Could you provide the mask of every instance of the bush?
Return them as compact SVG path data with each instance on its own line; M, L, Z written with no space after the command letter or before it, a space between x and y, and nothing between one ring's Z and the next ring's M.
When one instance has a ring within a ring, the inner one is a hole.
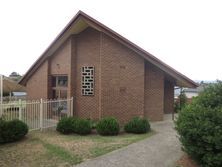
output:
M192 103L184 108L179 114L177 121L175 122L177 131L180 136L180 140L183 146L184 151L185 151L192 157L198 161L202 166L213 167L222 167L222 82L217 83L212 85L205 89L203 93L201 93L198 97L194 99Z
M89 120L83 119L77 119L74 126L74 132L78 134L83 135L90 134L91 132L91 125Z
M149 130L150 132L150 125L148 120L144 118L134 117L136 118L134 118L127 123L124 127L124 130L129 133L134 133L138 134L147 133Z
M5 143L17 141L23 138L28 132L28 127L25 123L21 121L16 119L11 121L7 121L0 119L0 143Z
M90 121L91 130L92 129L96 129L96 126L98 122L94 120L88 119L86 119Z
M120 129L118 121L115 118L111 117L106 117L108 118L103 118L103 119L99 121L96 127L97 132L101 135L118 135Z
M91 133L91 129L90 122L89 120L77 118L71 117L64 117L58 122L56 130L63 134L78 133L76 134L85 135Z
M57 125L56 130L63 134L69 134L74 132L75 126L74 128L76 120L76 119L72 117L65 117L61 118Z

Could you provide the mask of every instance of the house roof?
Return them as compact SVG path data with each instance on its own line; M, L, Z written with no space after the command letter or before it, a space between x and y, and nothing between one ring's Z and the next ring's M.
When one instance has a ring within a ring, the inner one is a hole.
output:
M12 80L9 78L3 75L3 92L5 93L16 92L14 91L19 92L24 92L26 91L25 87L19 84L13 80Z
M184 92L187 93L198 93L203 92L206 86L205 85L201 85L196 88L188 88L184 89Z
M25 85L29 79L41 65L44 61L48 59L58 48L64 42L68 39L70 35L75 34L77 34L89 27L95 28L97 30L104 33L109 36L115 39L127 47L131 49L141 56L146 60L160 69L166 73L166 74L175 79L176 83L175 83L177 86L194 88L198 86L196 83L184 75L180 73L154 56L138 46L122 36L104 25L83 12L79 11L60 33L43 53L37 60L30 68L27 72L22 78L19 82L20 84Z

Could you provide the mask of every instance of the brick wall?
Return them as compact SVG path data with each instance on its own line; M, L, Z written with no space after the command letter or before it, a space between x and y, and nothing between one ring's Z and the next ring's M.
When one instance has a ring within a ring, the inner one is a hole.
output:
M35 74L30 77L26 85L27 95L27 99L33 100L37 100L42 99L40 98L47 99L48 97L48 85L47 87L48 79L48 61L45 61L38 69L35 73Z
M92 28L89 28L77 35L76 40L76 65L77 67L76 72L73 77L77 77L76 80L76 102L75 109L76 113L75 114L80 117L95 119L99 119L99 91L100 87L99 83L100 65L100 33ZM94 95L92 96L82 96L81 91L81 67L83 66L94 66L95 68L95 76L94 80L95 84L94 91Z
M59 47L59 48L54 54L54 55L50 57L52 57L51 61L51 65L50 70L51 75L68 75L69 73L70 68L71 64L70 60L71 54L71 40L69 39L64 43Z
M49 88L49 93L48 98L52 98L52 87L51 89L52 81L52 76L55 75L67 75L68 77L67 95L68 98L72 97L72 95L70 92L72 84L71 86L70 82L71 84L71 71L70 71L72 63L71 62L71 52L72 47L71 38L70 38L65 42L63 43L51 57L49 65L49 78L48 82Z
M101 37L101 97L101 107L102 117L111 116L117 117L122 124L135 116L143 116L144 106L144 59L142 58L132 51L115 40L111 38L104 34L102 34Z
M164 101L163 103L164 97L164 75L159 69L148 63L146 63L145 66L145 99L144 116L153 121L156 121L163 120L164 108Z
M164 113L168 114L173 112L174 108L174 87L173 83L169 82L170 81L165 81L164 88Z
M60 74L68 74L68 97L74 96L74 115L81 117L95 119L108 116L115 116L122 124L126 122L134 116L145 116L152 120L163 120L164 107L169 112L170 105L164 105L164 73L149 63L145 62L143 58L134 52L110 37L92 28L88 28L77 35L73 35L56 51L52 57L41 66L29 80L27 84L28 96L33 99L45 98L50 97L51 87L50 79L51 74L55 75ZM92 96L82 96L81 91L81 66L95 66L95 80L94 95ZM165 94L169 91L170 93L172 87L166 85ZM165 99L168 100L166 95Z

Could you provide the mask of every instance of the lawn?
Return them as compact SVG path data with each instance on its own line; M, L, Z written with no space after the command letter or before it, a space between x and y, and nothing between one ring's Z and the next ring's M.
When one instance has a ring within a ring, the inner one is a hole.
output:
M151 132L147 134L138 135L132 134L121 134L117 136L112 136L106 137L95 134L90 135L86 136L72 135L62 135L55 131L51 130L45 132L33 131L28 134L26 138L21 141L14 143L0 145L0 166L2 167L15 166L19 167L28 166L37 167L42 166L46 167L63 166L69 166L80 163L84 161L107 153L143 139L149 137L155 133Z

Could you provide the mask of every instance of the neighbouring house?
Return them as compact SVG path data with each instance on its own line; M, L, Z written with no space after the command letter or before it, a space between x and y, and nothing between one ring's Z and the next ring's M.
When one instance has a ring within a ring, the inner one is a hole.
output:
M136 116L141 116L146 117L153 121L162 120L164 113L170 113L173 111L174 95L174 86L188 87L193 88L197 86L195 82L178 72L152 55L120 35L81 11L79 11L76 16L72 19L41 56L21 79L19 83L27 87L27 99L36 99L43 98L47 99L54 98L74 98L73 116L88 118L97 120L103 117L112 116L118 118L121 124Z
M196 88L185 88L184 91L185 94L188 99L192 99L194 97L198 96L200 92L202 92L204 89L204 87L200 86Z
M10 79L17 82L18 81L23 77L18 73L16 72L12 72L9 76Z
M209 86L207 85L209 84L200 84L198 87L194 88L175 88L174 95L175 100L177 100L179 96L181 93L182 90L186 96L187 100L188 103L192 102L192 98L195 97L197 97L200 93L204 91L205 87Z

